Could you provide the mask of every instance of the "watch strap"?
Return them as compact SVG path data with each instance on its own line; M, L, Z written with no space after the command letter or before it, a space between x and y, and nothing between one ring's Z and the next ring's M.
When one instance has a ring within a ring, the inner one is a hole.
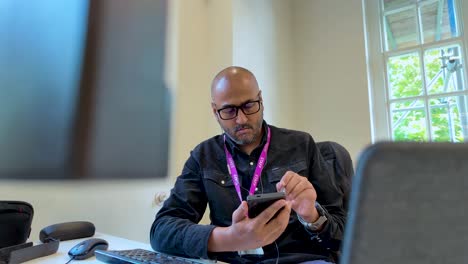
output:
M307 222L299 215L297 215L298 219L304 227L311 231L317 231L328 219L325 214L325 211L321 205L317 202L315 202L315 206L318 212L319 216L319 217L316 221L312 222Z

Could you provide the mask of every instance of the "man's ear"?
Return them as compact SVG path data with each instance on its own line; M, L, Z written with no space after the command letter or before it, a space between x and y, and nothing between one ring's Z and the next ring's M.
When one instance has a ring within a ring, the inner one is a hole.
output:
M211 105L213 113L216 119L217 117L218 119L218 115L215 103L213 102L211 102Z
M260 101L261 99L261 106L264 111L264 107L263 100L261 92L263 91L259 90L259 94L258 95Z

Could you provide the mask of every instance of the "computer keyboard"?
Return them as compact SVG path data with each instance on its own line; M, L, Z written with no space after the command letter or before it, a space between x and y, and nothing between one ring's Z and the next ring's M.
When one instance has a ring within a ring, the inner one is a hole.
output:
M97 260L107 263L114 264L125 264L129 263L134 264L159 264L172 263L176 264L199 263L207 263L202 260L190 259L179 257L157 252L141 249L132 249L130 250L96 250L95 253Z

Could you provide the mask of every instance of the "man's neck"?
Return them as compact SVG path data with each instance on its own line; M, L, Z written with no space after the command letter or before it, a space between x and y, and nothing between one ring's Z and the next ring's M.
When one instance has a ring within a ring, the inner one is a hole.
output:
M258 144L254 145L255 144L251 144L247 146L240 146L241 151L247 154L248 155L250 155L254 149L258 146Z

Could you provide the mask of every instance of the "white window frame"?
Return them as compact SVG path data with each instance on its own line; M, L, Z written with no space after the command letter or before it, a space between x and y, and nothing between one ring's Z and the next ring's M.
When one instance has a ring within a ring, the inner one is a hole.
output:
M387 140L392 140L391 122L389 108L390 110L387 92L386 73L384 57L382 53L384 50L384 34L381 30L382 19L380 17L380 0L362 0L363 11L367 66L369 93L369 104L371 116L371 132L372 142ZM456 15L459 20L460 43L462 43L463 55L463 70L465 74L464 83L466 89L468 89L468 32L468 0L454 0L457 7ZM453 40L448 40L435 43L423 44L423 46L432 46L444 43L453 43Z

